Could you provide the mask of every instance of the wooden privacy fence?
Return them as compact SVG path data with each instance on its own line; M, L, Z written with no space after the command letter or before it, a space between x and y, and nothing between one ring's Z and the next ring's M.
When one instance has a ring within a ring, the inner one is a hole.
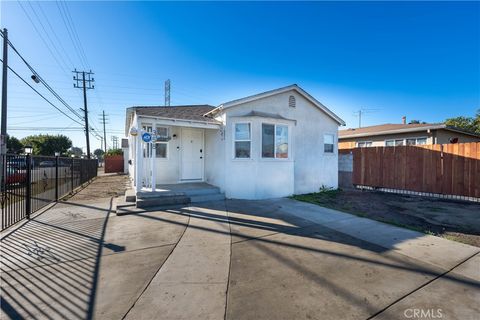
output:
M354 185L419 192L480 198L480 141L471 143L415 146L379 147L357 148L353 149L353 176L352 181Z

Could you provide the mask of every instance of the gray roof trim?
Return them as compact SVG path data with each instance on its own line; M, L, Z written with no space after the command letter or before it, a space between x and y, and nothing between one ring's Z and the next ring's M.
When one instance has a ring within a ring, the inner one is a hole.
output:
M290 121L296 123L297 121L293 119L286 118L282 116L279 114L268 113L256 111L255 110L243 115L239 116L235 116L235 118L240 117L259 117L266 118L283 120Z

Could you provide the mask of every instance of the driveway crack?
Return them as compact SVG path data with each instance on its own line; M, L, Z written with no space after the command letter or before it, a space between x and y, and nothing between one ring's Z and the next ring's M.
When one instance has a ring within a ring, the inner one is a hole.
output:
M407 293L394 301L388 305L367 318L365 320L369 320L374 318L382 313L394 305L398 303L406 298L416 292L437 280L443 277L454 270L455 269L474 257L480 254L479 252L477 252L472 255L466 258L448 270L440 274L426 282L417 288Z

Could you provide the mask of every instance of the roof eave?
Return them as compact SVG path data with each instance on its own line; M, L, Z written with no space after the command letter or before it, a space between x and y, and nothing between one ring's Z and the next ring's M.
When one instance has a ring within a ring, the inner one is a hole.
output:
M407 128L391 130L387 130L374 132L364 133L351 134L347 135L343 135L339 136L339 139L353 138L360 137L371 136L384 135L401 133L418 132L426 131L430 130L447 129L447 125L441 124L443 125L427 126L425 127Z

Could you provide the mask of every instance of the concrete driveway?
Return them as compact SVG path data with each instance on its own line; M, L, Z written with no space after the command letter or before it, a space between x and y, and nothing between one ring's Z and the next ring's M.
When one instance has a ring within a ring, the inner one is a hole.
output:
M117 216L111 213L112 200L105 198L94 202L70 201L56 206L17 229L2 236L2 318L139 319L413 319L439 319L478 319L480 295L480 249L290 199L255 201L230 200L159 211L141 212L125 216Z

